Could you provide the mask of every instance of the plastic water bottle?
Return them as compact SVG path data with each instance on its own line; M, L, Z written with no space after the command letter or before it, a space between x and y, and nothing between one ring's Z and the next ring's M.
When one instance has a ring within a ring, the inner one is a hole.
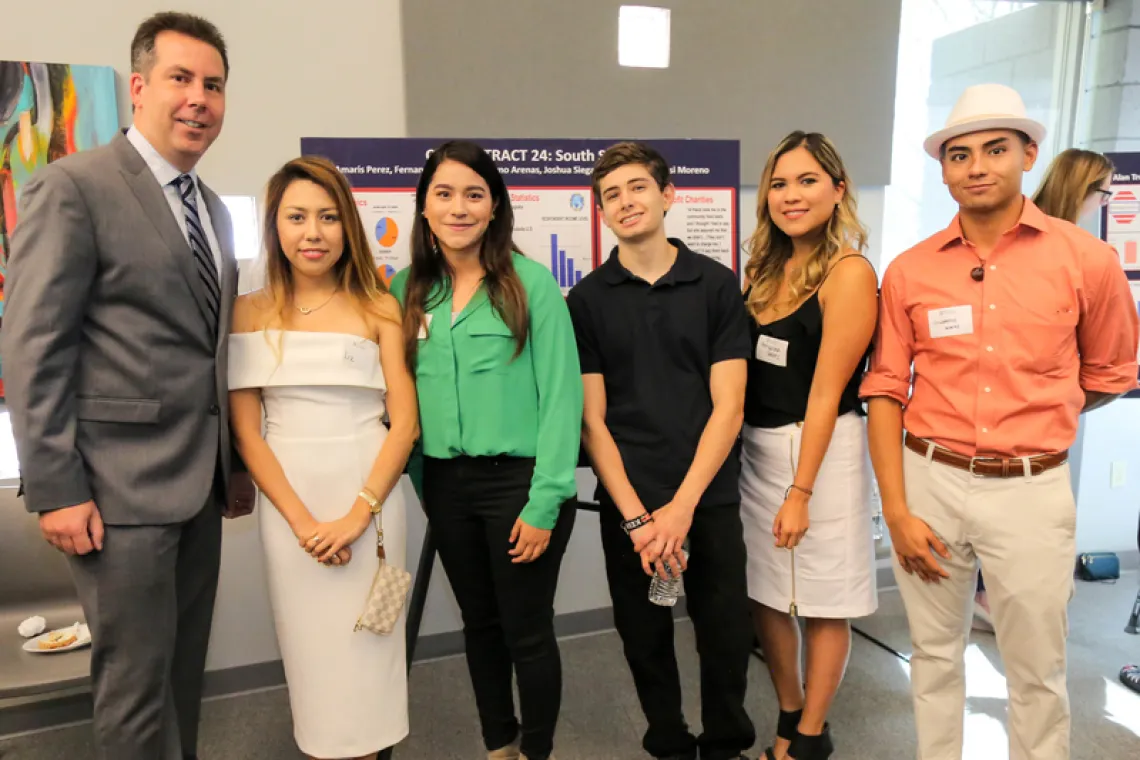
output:
M876 480L872 477L872 489L870 494L872 513L872 530L874 540L878 541L883 539L884 535L884 521L882 511L882 505L881 494Z
M673 575L670 563L665 563L666 572L671 576L668 580L661 578L659 574L655 573L650 584L648 598L651 603L661 606L671 607L675 605L682 589L682 578L680 573ZM689 555L689 543L686 538L682 551L687 562Z

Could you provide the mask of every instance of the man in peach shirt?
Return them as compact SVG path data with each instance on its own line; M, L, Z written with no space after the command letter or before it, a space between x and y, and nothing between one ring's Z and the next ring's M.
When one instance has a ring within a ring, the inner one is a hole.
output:
M962 760L965 695L964 661L978 562L982 564L1009 687L1010 760L1067 760L1069 756L1069 708L1066 683L1067 604L1073 591L1075 508L1067 460L1081 412L1101 406L1137 387L1138 318L1125 276L1112 248L1071 224L1047 216L1021 194L1022 177L1035 163L1045 127L1027 118L1020 95L1000 84L967 88L943 129L930 136L923 147L941 164L944 181L961 210L950 226L897 257L884 276L874 354L860 394L869 400L869 443L895 553L895 573L907 612L914 650L911 670L920 760Z

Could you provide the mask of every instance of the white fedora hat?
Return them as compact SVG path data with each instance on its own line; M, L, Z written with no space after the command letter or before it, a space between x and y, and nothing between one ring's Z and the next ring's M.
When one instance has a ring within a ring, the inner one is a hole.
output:
M924 142L924 150L935 159L941 159L941 148L948 140L966 134L985 130L1008 129L1023 132L1038 144L1044 139L1046 132L1044 125L1027 117L1024 103L1018 92L1011 88L1000 84L983 84L969 87L964 91L948 117L945 127L929 136Z

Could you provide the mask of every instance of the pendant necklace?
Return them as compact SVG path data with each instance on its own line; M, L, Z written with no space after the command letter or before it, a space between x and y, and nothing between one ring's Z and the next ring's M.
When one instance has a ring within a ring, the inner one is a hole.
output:
M323 302L317 306L309 308L303 307L299 305L296 305L297 310L303 315L308 315L322 308L329 303L332 299L337 294L338 290L334 290L332 294Z

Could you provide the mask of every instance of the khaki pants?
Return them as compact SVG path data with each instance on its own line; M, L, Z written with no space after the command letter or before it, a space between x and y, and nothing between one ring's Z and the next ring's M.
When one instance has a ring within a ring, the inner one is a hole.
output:
M904 477L908 505L913 515L927 522L952 553L951 559L936 558L951 577L930 585L900 569L895 556L895 573L905 605L914 649L911 671L920 760L962 760L965 698L964 652L971 624L977 560L982 566L998 644L1008 681L1010 760L1069 760L1070 712L1066 682L1067 605L1072 595L1075 554L1075 506L1067 463L1034 477L984 478L935 462L906 448L904 452Z

